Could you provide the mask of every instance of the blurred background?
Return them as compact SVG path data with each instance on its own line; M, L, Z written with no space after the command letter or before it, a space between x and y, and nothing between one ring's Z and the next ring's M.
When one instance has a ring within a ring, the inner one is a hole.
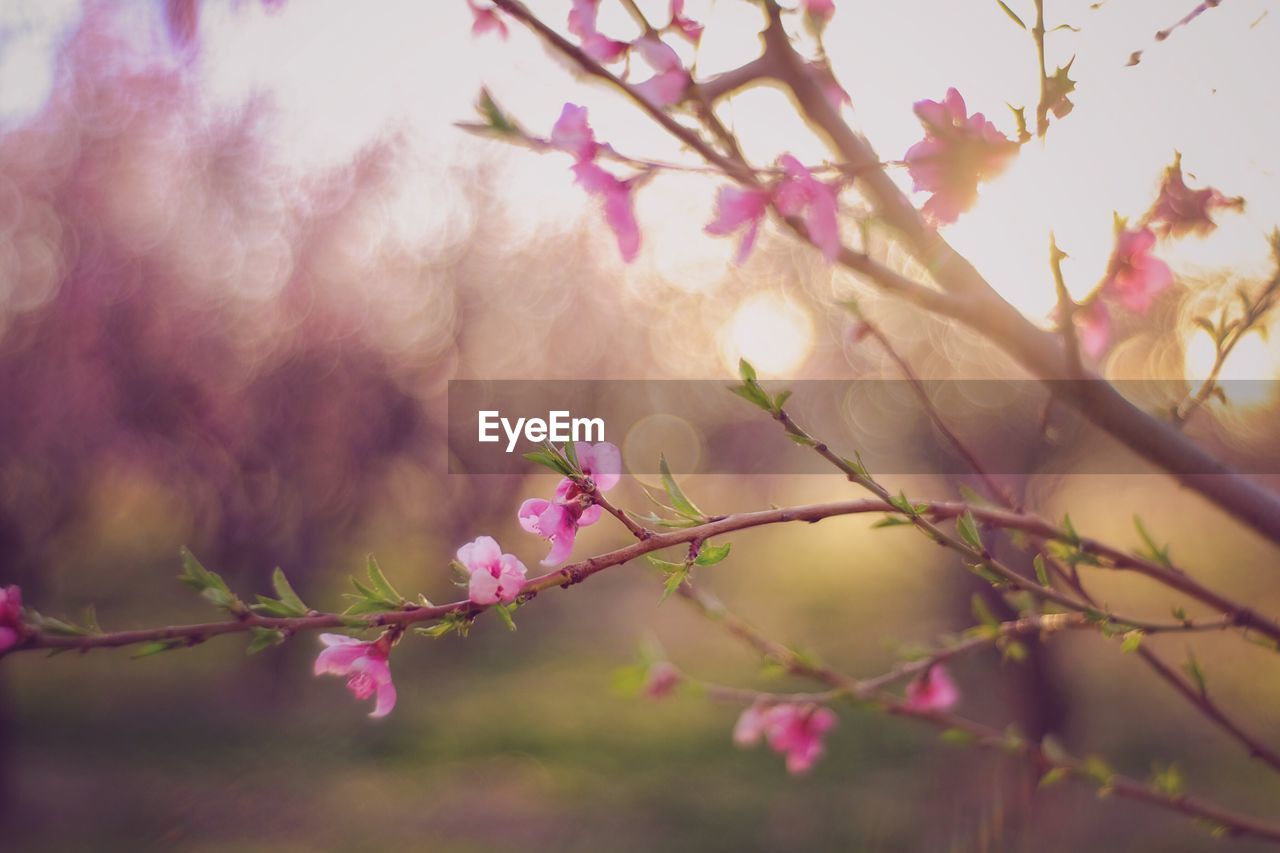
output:
M926 378L1017 378L1008 361L969 334L885 301L769 228L750 264L732 265L733 241L703 236L717 181L704 175L661 175L638 194L643 252L625 267L593 201L572 185L568 158L504 146L461 133L481 84L532 132L546 135L565 101L587 104L600 138L634 157L684 157L616 94L577 81L524 32L472 40L463 2L3 0L0 4L0 583L17 583L40 612L74 616L92 602L107 629L208 619L211 611L174 580L183 544L245 594L263 592L278 565L312 606L332 609L369 552L401 589L451 599L448 561L459 544L490 533L533 568L545 547L514 523L519 501L551 489L550 478L447 474L445 392L449 379L726 378L744 355L769 379L897 376L873 341L857 341L836 302L855 293ZM771 689L805 688L778 678L676 600L659 606L660 578L631 564L521 611L518 634L484 619L467 639L409 639L394 657L401 704L376 725L335 679L312 679L313 636L246 658L237 638L132 662L124 652L6 658L0 668L0 838L18 850L652 850L1201 850L1216 842L1187 821L1067 785L1037 795L1016 763L938 744L935 732L845 708L824 761L805 779L788 778L777 755L730 745L735 709L684 696L654 703L610 688L643 639L699 677ZM1144 321L1126 329L1104 366L1112 377L1202 378L1214 352L1191 318L1271 274L1265 234L1280 221L1279 120L1269 98L1280 20L1263 0L1224 3L1159 45L1151 37L1191 3L1049 1L1051 20L1079 27L1050 35L1050 67L1076 56L1077 105L947 234L1012 301L1038 321L1054 306L1044 247L1055 229L1072 291L1083 297L1104 273L1114 212L1141 215L1176 149L1196 180L1249 200L1211 236L1161 247L1180 283ZM762 529L735 536L733 556L700 578L748 621L859 676L890 667L899 650L969 626L971 586L959 564L909 531L869 531L870 519L837 519L809 529ZM1134 776L1176 760L1191 790L1260 815L1276 814L1280 786L1112 642L1071 635L1013 665L983 654L956 664L963 713L1099 754ZM826 45L854 105L849 117L889 159L920 137L909 104L954 86L1011 133L1010 104L1036 99L1033 45L993 3L875 2L840 2ZM1030 505L1119 545L1137 547L1134 511L1195 575L1265 609L1280 610L1275 550L1155 473L1011 478ZM1194 642L1215 697L1265 740L1280 742L1280 682L1273 652L1210 635ZM716 513L848 496L840 477L691 477L684 486L701 506ZM826 155L778 92L766 88L736 97L724 114L760 164L789 149L810 163ZM1280 452L1274 396L1264 392L1200 414L1191 433L1260 461ZM697 67L710 74L752 58L759 14L746 2L689 2L687 12L708 24ZM1227 364L1227 378L1277 379L1280 338L1250 335ZM1113 605L1161 616L1180 601L1127 578L1099 578L1095 585ZM958 424L979 455L1007 447L1002 412L986 410ZM919 476L889 481L915 495L952 497L958 482ZM622 545L625 533L602 522L579 538L580 555ZM600 27L622 39L636 34L619 5L605 0ZM625 479L614 503L645 509L638 481ZM547 0L531 6L560 28L569 4ZM1182 661L1185 639L1151 644ZM1046 439L1027 422L1028 453ZM661 20L666 3L639 0Z

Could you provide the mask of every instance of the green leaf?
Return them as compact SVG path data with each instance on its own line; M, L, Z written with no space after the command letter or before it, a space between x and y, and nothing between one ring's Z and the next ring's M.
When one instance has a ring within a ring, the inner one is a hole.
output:
M250 606L251 610L275 617L288 618L306 614L297 611L280 601L263 595L256 595L257 603Z
M698 556L695 560L696 564L702 566L714 565L722 561L729 555L731 547L731 543L726 543L723 545L714 545L704 544L699 550Z
M1168 545L1162 546L1157 545L1139 516L1135 514L1133 518L1135 526L1146 548L1141 554L1167 568L1173 568Z
M1123 635L1121 646L1121 651L1125 653L1130 653L1136 651L1140 646L1145 633L1140 630L1132 630Z
M945 743L960 745L966 745L975 742L976 738L973 734L963 729L953 727L943 730L939 737Z
M1207 681L1203 671L1201 668L1192 651L1188 648L1188 660L1181 666L1202 696L1207 693Z
M957 530L962 540L975 550L982 551L984 547L975 520L967 509L964 514L957 519Z
M538 450L522 454L525 459L548 468L553 471L567 477L573 476L574 472L562 457L547 450Z
M384 600L397 605L404 603L405 599L393 588L379 567L372 553L367 560L366 572L374 589Z
M772 401L756 382L751 382L741 385L728 387L729 390L761 409L772 413Z
M1160 793L1172 796L1177 796L1183 792L1185 783L1180 770L1176 763L1171 763L1163 767L1158 764L1153 767L1153 772L1150 782L1152 789Z
M812 447L816 446L818 442L812 438L806 435L787 431L786 435L792 442L805 447Z
M1036 554L1033 560L1033 565L1037 579L1041 586L1046 587L1050 587L1050 582L1047 570L1046 563L1042 554Z
M704 515L685 495L672 475L664 454L660 458L660 472L662 483L675 512L689 519L695 519L701 522L706 519Z
M281 630L259 627L252 628L250 643L246 649L246 655L255 654L267 648L284 642L286 636Z
M684 571L687 564L667 561L652 555L646 555L646 560L667 575L673 572Z
M272 575L272 586L281 603L292 610L298 615L305 615L308 611L307 607L290 584L281 568L277 566Z
M1026 29L1026 25L1020 17L1002 0L996 0L997 4L1012 21L1025 31Z
M739 365L739 374L741 379L745 382L754 382L757 378L757 374L753 366L744 358L740 358Z
M909 519L894 515L889 515L870 525L872 529L876 529L895 526L912 525L912 523Z
M1074 545L1079 546L1080 542L1080 538L1068 514L1063 517L1062 528L1065 533L1067 541Z
M668 574L664 583L664 590L661 601L665 601L672 593L676 592L689 576L689 572L685 567L680 570Z
M1039 788L1047 788L1061 781L1067 777L1070 772L1068 768L1059 766L1051 768L1041 776L1039 783Z
M792 391L788 389L782 391L774 398L772 406L775 411L780 410L792 395Z
M139 648L135 653L131 655L131 658L136 659L147 657L172 650L185 645L185 641L180 639L172 639L148 643Z
M512 614L515 608L514 605L499 603L492 608L499 616L508 629L513 632L517 630Z
M1000 622L991 611L980 594L975 593L971 598L971 610L975 618L983 625L989 627L994 627L999 626Z
M1108 786L1115 773L1105 760L1098 756L1092 755L1085 758L1082 765L1083 772L1103 786Z

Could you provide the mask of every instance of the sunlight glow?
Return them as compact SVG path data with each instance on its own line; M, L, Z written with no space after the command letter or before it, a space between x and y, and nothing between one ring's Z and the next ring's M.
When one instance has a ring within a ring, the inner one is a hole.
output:
M779 295L761 294L749 298L742 303L721 332L720 339L721 356L727 368L736 373L739 358L746 358L762 374L785 375L796 371L810 355L814 344L814 328L809 313Z

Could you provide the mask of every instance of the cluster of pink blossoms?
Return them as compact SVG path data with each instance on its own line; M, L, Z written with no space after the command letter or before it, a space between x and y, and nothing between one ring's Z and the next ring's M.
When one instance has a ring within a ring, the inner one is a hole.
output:
M914 105L914 110L925 129L925 138L909 148L904 157L915 191L933 193L921 209L925 217L935 224L950 224L977 201L979 183L997 176L1007 168L1018 150L1018 144L1005 136L981 113L968 114L964 99L955 88L950 88L942 101L921 100Z
M809 238L829 262L834 262L841 251L838 214L839 183L825 183L814 176L811 171L790 154L785 154L778 161L783 176L771 186L746 188L730 186L719 188L715 204L715 219L704 228L707 234L722 236L742 232L736 259L738 263L744 262L752 250L762 221L771 202L783 216L795 216L802 220Z
M396 694L389 666L389 652L394 640L387 634L372 643L337 634L322 634L320 638L325 647L316 660L314 670L316 676L329 674L348 677L347 687L360 700L378 696L372 717L384 717L395 706ZM554 500L531 499L524 502L518 514L522 527L551 541L553 546L543 565L561 564L571 553L578 528L592 524L600 518L601 508L568 477L558 484ZM528 569L515 555L504 553L494 537L481 536L457 549L456 561L468 574L468 600L479 607L514 603L524 588ZM620 480L622 464L620 450L610 442L575 443L574 452L581 470L599 493L613 488ZM15 625L20 625L20 597L15 586L0 591L0 653L5 649L6 630L13 635L7 645L15 643L18 635L5 627L7 601L16 609ZM593 140L578 139L579 144L595 145Z
M1156 201L1137 228L1130 228L1122 221L1118 221L1116 242L1103 281L1098 290L1076 310L1075 321L1082 348L1093 358L1099 357L1110 344L1112 335L1112 317L1108 302L1134 314L1146 314L1158 296L1172 285L1174 277L1168 265L1153 254L1158 237L1175 238L1191 234L1203 236L1217 228L1211 214L1216 210L1241 210L1245 204L1242 198L1230 198L1211 187L1193 190L1186 186L1181 167L1181 156L1177 155L1174 161L1165 171Z
M22 614L22 598L20 588L14 584L0 588L0 654L16 645L21 638L23 621Z
M733 731L734 742L741 747L756 746L763 738L774 751L785 755L788 772L797 775L807 773L825 752L825 737L838 721L835 713L823 706L810 703L786 703L774 704L756 703L745 709L740 716Z
M615 40L603 35L597 28L597 19L600 0L574 0L568 19L568 31L578 38L584 53L596 61L607 64L623 59L634 49L654 71L653 77L634 85L635 90L654 106L665 107L680 103L691 79L673 49L655 36L647 35L629 43ZM684 15L684 0L671 0L669 24L663 29L675 32L696 45L701 38L703 26Z
M599 520L602 510L573 480L566 477L557 486L553 500L534 498L524 501L517 514L522 528L550 541L552 547L546 558L541 561L542 565L550 567L564 562L572 551L578 530ZM606 441L592 445L575 442L574 451L581 470L597 491L602 493L611 489L619 482L622 468L621 454L617 446Z

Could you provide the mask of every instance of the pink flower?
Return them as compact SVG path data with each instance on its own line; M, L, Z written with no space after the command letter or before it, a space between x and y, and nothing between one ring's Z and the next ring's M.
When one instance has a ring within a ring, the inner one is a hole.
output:
M702 24L684 16L684 0L670 0L670 21L667 28L678 32L692 44L697 45L701 37L704 28Z
M505 40L509 35L507 26L498 14L497 9L491 6L487 7L481 7L472 0L466 0L473 15L473 26L471 31L473 36L479 36L491 32L495 33Z
M555 566L565 561L572 551L578 529L596 523L602 512L601 506L589 503L589 499L570 478L564 478L558 484L553 502L536 498L525 500L518 512L519 523L527 531L538 535L552 542L551 552L540 563L545 566ZM620 450L610 442L601 442L594 445L578 442L573 447L581 470L595 485L598 491L603 492L613 488L620 479L622 464Z
M599 62L606 63L614 61L626 53L631 45L611 39L598 32L596 24L599 0L574 0L568 19L568 28L571 33L579 38L584 52L590 57Z
M837 189L814 178L810 171L791 155L787 154L779 159L784 171L784 179L774 188L773 199L779 211L785 216L802 216L811 242L818 247L829 262L835 262L841 249L837 210Z
M1097 359L1104 353L1110 342L1112 329L1110 313L1102 300L1096 297L1085 304L1078 307L1074 315L1076 330L1081 347L1090 358Z
M835 13L835 7L834 0L803 0L804 15L815 29L821 29L828 23Z
M1206 235L1217 227L1210 214L1214 209L1231 209L1239 211L1244 208L1244 199L1240 197L1228 198L1216 189L1208 188L1192 190L1186 186L1181 167L1181 155L1177 154L1173 163L1166 168L1159 195L1148 216L1148 220L1159 234L1166 237L1179 237L1187 234Z
M785 754L788 772L798 775L808 772L825 751L824 738L836 723L836 715L829 709L819 705L786 703L769 706L757 703L743 711L734 728L734 742L740 746L753 746L764 738L775 752Z
M682 680L682 675L677 667L667 661L658 661L649 668L644 686L642 690L645 696L655 699L665 698L672 693Z
M925 129L925 138L908 149L905 158L915 190L934 193L922 208L926 218L937 225L953 222L976 202L978 183L998 176L1010 163L1018 148L1017 144L1007 138L979 112L968 116L964 100L956 89L950 88L942 102L923 100L916 103L913 108Z
M602 201L606 222L614 233L622 259L628 264L636 258L640 244L640 233L634 212L631 181L624 181L609 173L590 161L581 161L572 167L578 184Z
M502 553L500 546L492 537L482 536L460 547L457 552L457 560L470 572L469 587L469 600L477 605L491 605L499 602L510 603L516 599L524 586L527 570L523 563L513 555Z
M622 468L621 452L617 446L609 442L600 442L593 445L583 442L575 442L574 451L579 467L586 476L590 478L599 492L607 492L617 485L621 478Z
M593 159L601 147L596 141L592 130L588 123L587 108L566 102L559 118L553 127L550 139L551 145L571 154L579 161L588 161Z
M655 38L645 37L638 40L632 44L656 73L653 77L634 86L635 90L655 107L664 107L676 104L682 100L690 79L688 72L683 67L678 56L670 46Z
M1104 292L1116 299L1127 309L1139 313L1145 313L1150 307L1155 297L1172 284L1173 276L1168 265L1151 254L1156 238L1151 229L1143 228L1136 230L1123 230L1118 233L1116 243L1102 288Z
M348 677L347 686L357 699L364 700L376 694L376 704L369 716L379 718L386 716L393 708L396 702L396 692L389 668L387 643L383 640L364 642L348 636L327 633L320 635L320 640L326 647L317 657L314 668L315 676L329 674Z
M959 690L945 669L940 664L930 667L905 687L905 706L911 710L925 712L944 712L950 710L959 700Z
M761 189L746 189L733 186L725 186L718 189L715 205L715 219L705 227L704 232L718 237L734 233L745 227L735 259L738 264L744 263L750 254L757 236L760 225L766 213L770 196L769 192Z
M16 584L0 588L0 654L15 646L21 637L23 626L23 614L21 590Z

